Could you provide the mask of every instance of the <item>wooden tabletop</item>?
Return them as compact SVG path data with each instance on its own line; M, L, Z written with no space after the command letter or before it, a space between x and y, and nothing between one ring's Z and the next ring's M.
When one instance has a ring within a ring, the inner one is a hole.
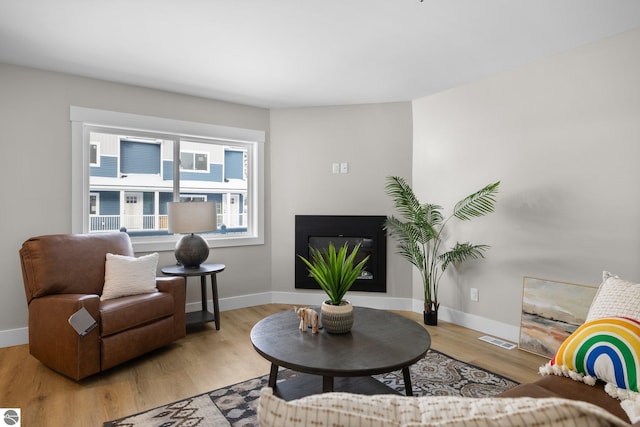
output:
M293 309L274 314L258 322L251 331L251 340L257 352L274 364L310 374L341 377L372 375L401 369L414 363L423 357L430 348L431 338L426 329L413 320L387 311L358 307L354 307L354 324L350 333L339 335L330 334L322 329L319 334L312 334L310 329L304 333L298 329L299 319Z
M221 272L227 267L223 264L209 264L205 263L200 265L197 267L185 267L180 264L170 266L162 267L161 271L163 274L175 276L198 276L215 273Z

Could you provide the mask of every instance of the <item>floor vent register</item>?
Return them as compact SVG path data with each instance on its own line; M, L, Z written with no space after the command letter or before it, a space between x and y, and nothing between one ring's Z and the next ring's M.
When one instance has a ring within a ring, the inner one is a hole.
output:
M514 344L500 339L485 335L478 338L479 340L510 350L516 348L516 345Z

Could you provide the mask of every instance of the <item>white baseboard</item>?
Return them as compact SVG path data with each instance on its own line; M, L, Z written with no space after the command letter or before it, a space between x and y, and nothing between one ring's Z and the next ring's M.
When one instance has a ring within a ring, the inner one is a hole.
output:
M438 316L439 320L445 321L477 331L510 341L518 343L519 339L519 326L515 326L501 322L449 308L441 305L439 309ZM424 309L422 301L413 299L413 312L422 313Z
M219 299L220 311L225 311L265 304L273 303L316 306L320 304L324 294L307 292L267 292ZM439 319L503 339L517 343L519 339L519 327L441 306L439 312ZM353 305L380 309L413 311L421 314L423 310L422 301L405 298L392 298L384 296L374 296L356 294L348 296ZM0 348L9 347L28 343L28 327L9 330L0 331ZM186 312L201 310L200 302L187 303ZM211 299L207 303L209 311L213 311L213 303Z
M318 306L324 298L324 294L319 293L273 292L268 292L220 299L219 303L221 311L225 311L252 306L273 303L282 304ZM368 296L362 295L353 295L348 298L354 305L380 309L400 310L412 311L412 304L411 299ZM188 303L186 311L188 312L201 310L201 302ZM208 310L213 311L212 299L207 301Z
M451 309L441 306L439 310L439 319L445 321L490 335L499 338L516 343L519 343L519 327L479 316Z
M252 294L234 297L224 298L220 299L219 302L220 311L226 311L258 305L268 304L272 303L270 291L265 293ZM186 312L201 311L201 302L197 302L193 302L186 305ZM208 311L213 312L213 302L211 299L207 301Z
M15 329L0 331L0 348L9 347L28 343L28 327Z

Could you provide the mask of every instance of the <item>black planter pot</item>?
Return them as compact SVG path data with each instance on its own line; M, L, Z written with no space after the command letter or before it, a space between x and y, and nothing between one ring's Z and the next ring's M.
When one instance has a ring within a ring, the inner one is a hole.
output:
M423 311L423 320L425 325L433 326L437 326L438 318L438 312L434 310L435 311Z

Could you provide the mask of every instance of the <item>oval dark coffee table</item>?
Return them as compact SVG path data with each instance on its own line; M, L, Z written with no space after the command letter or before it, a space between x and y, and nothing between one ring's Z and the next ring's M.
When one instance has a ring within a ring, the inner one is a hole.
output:
M339 391L348 391L363 394L389 393L394 391L369 376L402 369L406 395L412 396L412 390L409 366L423 357L430 348L431 339L429 333L420 324L405 317L386 311L359 307L355 307L353 328L349 333L341 335L330 334L321 329L318 334L312 334L310 329L304 333L298 329L299 319L292 309L274 314L258 322L251 331L251 341L257 352L271 362L269 385L282 397L288 400L320 392L318 375L322 377L322 392ZM276 388L277 373L280 366L311 375L283 381Z

